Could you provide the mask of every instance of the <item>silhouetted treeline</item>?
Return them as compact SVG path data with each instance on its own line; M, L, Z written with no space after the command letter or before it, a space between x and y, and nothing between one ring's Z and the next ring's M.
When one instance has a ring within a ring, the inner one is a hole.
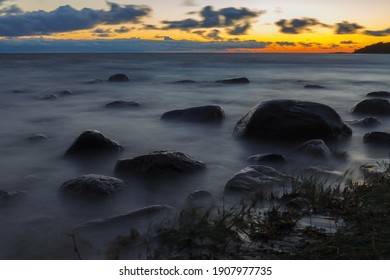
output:
M385 43L381 42L379 43L373 44L360 49L355 50L354 53L358 53L375 54L390 54L390 43Z

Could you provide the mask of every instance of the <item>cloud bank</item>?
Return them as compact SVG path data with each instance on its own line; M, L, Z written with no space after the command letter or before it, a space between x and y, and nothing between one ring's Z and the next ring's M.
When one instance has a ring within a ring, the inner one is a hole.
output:
M68 5L59 7L55 10L47 12L42 10L30 12L24 12L20 10L18 13L9 11L0 15L0 36L13 37L22 36L45 35L56 33L90 29L102 24L109 25L127 23L131 22L135 23L139 22L141 18L146 16L152 11L148 6L126 5L120 5L115 3L107 2L109 9L108 11L102 10L96 10L88 8L77 10Z

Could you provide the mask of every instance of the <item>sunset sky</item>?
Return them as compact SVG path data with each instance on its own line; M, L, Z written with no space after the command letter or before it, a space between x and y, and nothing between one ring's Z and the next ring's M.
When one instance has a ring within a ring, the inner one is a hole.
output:
M309 0L161 0L114 0L110 1L98 0L75 1L49 0L0 0L0 52L184 52L350 52L357 48L374 43L390 41L390 0L329 0L325 1Z

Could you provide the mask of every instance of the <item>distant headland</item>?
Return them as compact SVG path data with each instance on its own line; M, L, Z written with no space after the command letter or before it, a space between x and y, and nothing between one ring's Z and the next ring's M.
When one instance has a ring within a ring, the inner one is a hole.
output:
M385 43L382 42L374 44L355 50L354 53L373 54L390 54L390 41L389 43Z

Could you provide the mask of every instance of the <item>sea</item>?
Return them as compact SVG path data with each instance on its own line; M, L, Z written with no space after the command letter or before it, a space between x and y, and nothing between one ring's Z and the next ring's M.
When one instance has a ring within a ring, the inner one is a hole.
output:
M318 102L330 106L346 121L362 118L350 113L351 108L371 91L390 91L390 55L346 54L231 54L166 53L160 54L0 54L0 190L12 193L22 192L20 196L0 204L0 259L76 259L68 233L71 229L88 221L120 214L151 205L161 204L181 208L190 192L200 189L208 190L217 199L222 197L226 182L241 169L251 164L246 160L249 156L262 153L287 153L295 147L289 144L257 144L239 140L233 134L235 124L251 108L261 102L274 99L292 99ZM62 183L74 177L87 174L98 174L114 176L115 157L95 164L85 164L64 159L63 154L82 132L89 129L99 130L108 137L121 143L125 148L119 158L131 158L158 150L174 150L186 153L206 163L207 171L168 182L153 181L133 183L122 193L97 202L65 198L58 191ZM327 162L323 168L343 172L367 162L383 162L389 159L389 149L363 143L363 134L373 130L390 132L390 118L381 116L381 125L377 129L353 127L353 134L349 140L330 144L332 149L344 152L349 156L343 161ZM218 124L202 124L164 121L159 118L166 111L216 103L224 108L225 120ZM139 108L107 109L104 105L116 100L134 101L140 104ZM214 81L236 77L248 77L250 84L221 84ZM113 83L106 80L115 73L125 73L131 80L127 83ZM28 138L42 133L48 138L34 141ZM306 89L305 84L321 85L325 89ZM196 83L175 83L181 80L192 80Z

